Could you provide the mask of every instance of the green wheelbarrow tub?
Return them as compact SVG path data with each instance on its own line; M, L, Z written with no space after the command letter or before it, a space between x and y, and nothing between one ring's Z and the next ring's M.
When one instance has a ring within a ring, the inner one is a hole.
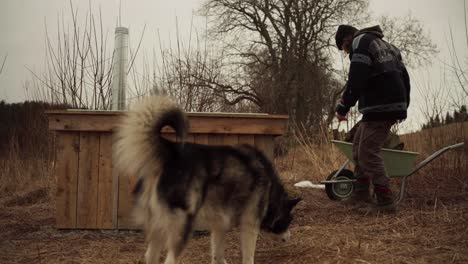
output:
M383 159L386 172L389 177L401 177L406 176L411 173L414 169L414 165L416 158L420 153L415 152L395 150L382 148L381 153ZM330 140L348 159L354 163L352 152L352 143L342 141L334 140Z

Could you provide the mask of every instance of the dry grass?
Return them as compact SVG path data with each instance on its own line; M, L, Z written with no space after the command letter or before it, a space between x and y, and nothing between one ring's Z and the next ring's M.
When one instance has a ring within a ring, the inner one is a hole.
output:
M290 150L288 154L275 161L287 187L291 192L304 198L295 210L295 219L291 228L293 237L287 244L277 244L263 238L259 239L256 254L256 263L468 263L468 197L466 161L467 148L446 154L438 161L413 176L409 184L408 195L396 214L392 215L357 212L340 203L329 201L323 190L294 188L293 184L301 179L316 182L327 176L329 172L337 168L344 158L325 139L314 142L303 140L306 144ZM0 263L141 263L145 248L142 233L130 231L55 230L55 203L49 196L54 193L53 181L49 179L51 164L30 160L14 159L14 155L2 161L0 175L2 182L17 179L9 193L0 192ZM403 137L409 149L419 151L425 157L444 145L458 141L461 137L466 142L466 130L451 127L437 135L433 130L427 139L425 134L408 135ZM184 252L182 263L209 263L209 236L200 235L193 238ZM237 232L229 233L226 253L229 263L241 263Z
M26 157L22 157L17 153L15 149L12 149L7 157L0 157L0 192L9 195L13 195L17 193L28 189L45 188L48 190L53 190L55 185L55 180L52 173L53 163L50 159L37 155Z

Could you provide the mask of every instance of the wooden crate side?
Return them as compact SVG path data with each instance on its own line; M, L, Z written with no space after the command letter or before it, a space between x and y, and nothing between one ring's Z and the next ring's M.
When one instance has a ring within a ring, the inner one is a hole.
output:
M79 143L80 138L79 133L69 132L57 132L56 146L55 177L57 181L56 204L56 227L60 229L72 228L76 228L77 192L78 179Z
M208 135L206 134L195 134L194 137L194 142L199 144L203 144L207 145L208 143Z
M218 116L209 117L203 116L189 116L190 124L190 131L193 133L228 134L256 134L279 135L283 134L286 128L286 119L273 119L266 116L263 118L258 118L238 117L234 118Z
M255 145L258 149L259 148L272 162L274 158L274 138L271 136L266 136L255 135L254 139Z
M78 184L77 207L77 228L97 228L98 186L99 164L99 134L91 132L80 132L80 144L79 163Z
M58 113L54 114L49 114L48 122L50 130L57 130L80 131L106 131L110 132L115 128L121 117L120 115L112 115L86 114L82 113L78 114L62 113Z
M194 143L195 142L195 138L194 134L190 134L186 136L185 141L186 142Z
M224 143L224 136L220 134L208 134L208 145L223 145Z
M237 145L239 142L238 135L232 134L228 134L223 136L223 144L228 145Z
M119 202L120 181L120 173L117 169L113 169L112 174L112 191L113 189L112 196L112 225L114 229L118 229L118 222Z
M112 160L112 133L100 133L99 164L98 190L97 219L97 228L108 229L113 228L112 216L113 204L113 183Z
M133 229L135 228L132 222L131 216L132 206L132 195L131 193L136 182L136 177L131 177L120 173L119 178L118 200L117 223L118 229Z
M239 135L238 138L239 144L248 144L254 146L255 144L254 135Z

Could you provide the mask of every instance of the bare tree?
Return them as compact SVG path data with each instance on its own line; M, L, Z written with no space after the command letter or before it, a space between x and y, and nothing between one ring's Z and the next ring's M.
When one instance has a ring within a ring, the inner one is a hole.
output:
M232 100L225 100L233 104L243 100L248 100L258 105L262 112L288 114L297 122L303 123L306 128L310 128L320 123L324 111L323 100L329 95L328 91L332 77L330 73L331 62L326 53L331 44L330 40L337 25L342 21L359 24L359 19L367 16L367 0L273 0L269 1L207 0L203 6L202 13L213 18L212 27L212 36L226 39L227 45L232 51L227 59L237 67L225 83L212 83L212 87L219 92L231 96ZM354 16L359 13L363 16Z
M98 16L95 16L90 5L83 21L78 18L78 10L73 7L72 0L70 3L71 25L65 23L64 15L57 17L57 35L55 39L50 35L46 24L46 58L45 71L41 73L28 69L35 80L26 85L29 89L29 93L36 99L60 104L69 105L74 108L99 109L109 109L111 105L111 87L114 55L108 40L108 30L103 28L102 13L100 7ZM136 57L145 31L143 30L137 50L131 54L129 72ZM44 91L32 91L36 88Z
M420 83L416 83L416 87L420 96L424 102L420 105L420 110L424 117L427 122L443 118L447 111L449 107L449 96L445 88L448 81L447 76L444 70L441 74L441 79L439 84L433 84L431 78L426 78Z
M84 20L84 25L79 25L78 10L74 9L71 0L70 2L71 26L65 24L64 15L58 17L57 24L57 37L53 42L46 24L46 71L42 73L37 73L31 70L30 71L35 79L39 80L41 84L40 89L50 90L47 92L35 93L36 96L48 96L45 98L34 98L37 99L62 104L70 105L74 108L107 109L110 107L113 54L108 49L108 40L103 28L101 11L99 8L99 15L97 20L90 7Z
M8 56L8 54L6 54L3 59L3 61L0 68L0 76L3 71L6 61L6 60Z
M455 44L455 39L451 25L449 23L449 37L447 41L451 61L449 63L443 62L441 66L443 73L440 84L435 87L430 83L426 83L419 88L421 96L424 102L420 110L424 117L423 128L434 127L451 121L449 112L454 111L454 115L460 110L465 109L468 102L468 90L467 65L468 57L461 58ZM466 6L466 1L464 1L465 33L465 44L468 49L468 30Z
M468 104L468 55L462 58L456 48L455 43L453 31L451 25L449 25L449 31L450 35L449 44L449 50L451 58L451 62L449 68L455 77L456 85L450 84L446 89L450 90L451 97L451 101L452 105L456 108L460 108L463 106ZM467 11L466 0L465 0L463 5L464 13L464 17L465 25L464 23L465 35L465 49L468 49L468 18Z
M159 54L153 48L152 62L152 66L146 54L143 58L142 63L138 69L134 66L130 72L130 77L134 88L130 96L130 100L136 99L151 93L165 93L170 95L175 98L184 110L200 112L229 111L224 102L224 97L214 92L210 85L219 79L223 52L210 49L210 45L207 39L202 40L192 23L190 32L187 40L182 39L177 29L176 32L176 46L165 47L159 37ZM176 18L176 24L178 29L178 23ZM155 58L160 57L159 61Z
M385 37L388 41L400 49L405 60L405 64L410 67L417 67L422 65L425 63L430 63L433 57L438 53L437 46L433 43L428 35L424 30L422 23L415 18L410 13L404 17L394 17L384 16L380 17L380 24L384 31Z

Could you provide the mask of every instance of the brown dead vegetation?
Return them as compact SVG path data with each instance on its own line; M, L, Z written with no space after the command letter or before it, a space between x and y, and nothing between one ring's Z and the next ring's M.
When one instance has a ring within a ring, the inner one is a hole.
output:
M467 147L446 154L423 169L410 179L407 196L396 214L380 214L356 212L340 203L329 200L323 190L292 187L297 181L306 180L317 182L339 166L344 157L323 138L291 149L286 155L276 159L275 163L289 191L293 194L304 198L294 211L295 219L292 225L292 240L285 244L277 244L260 236L256 253L256 263L468 263L468 183L466 155ZM56 230L55 225L54 180L50 173L54 162L38 159L22 159L11 155L2 160L0 171L0 231L0 263L142 263L145 246L143 234L137 231L89 230ZM401 137L409 149L421 152L421 160L445 145L467 140L467 123ZM183 255L182 263L210 263L209 236L197 234L190 242ZM229 263L241 263L241 257L237 231L228 234L226 255Z

